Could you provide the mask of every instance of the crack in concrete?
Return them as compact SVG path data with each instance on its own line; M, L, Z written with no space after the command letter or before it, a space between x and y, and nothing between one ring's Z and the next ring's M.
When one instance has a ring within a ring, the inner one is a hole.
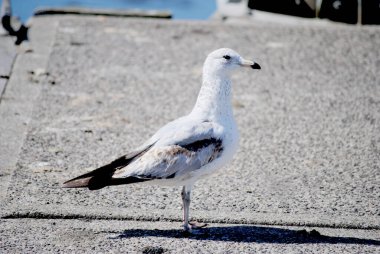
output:
M126 216L122 217L118 216L87 215L75 214L52 214L40 212L28 212L22 213L13 213L1 216L1 219L58 219L73 220L77 219L90 220L111 220L134 221L139 221L152 222L156 221L171 222L183 222L179 219L173 219L154 217L150 217L146 216L137 218L132 216ZM254 225L278 226L317 227L321 228L344 229L350 229L373 230L380 230L380 225L369 225L361 226L355 225L333 224L316 223L304 222L299 223L283 222L272 222L262 221L258 220L254 222L253 221L231 220L215 220L205 219L207 220L200 220L205 223L231 224L240 225Z

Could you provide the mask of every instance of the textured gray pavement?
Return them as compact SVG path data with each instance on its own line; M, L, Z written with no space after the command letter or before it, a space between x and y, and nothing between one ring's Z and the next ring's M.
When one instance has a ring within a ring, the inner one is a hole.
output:
M184 249L199 244L221 253L230 250L222 247L229 241L217 240L178 239L169 232L156 235L151 222L110 221L116 219L147 221L167 221L155 225L173 230L180 228L181 208L179 188L148 187L135 185L121 186L94 191L60 189L63 181L108 162L140 144L163 124L190 111L200 88L202 64L207 53L219 47L231 47L247 58L252 58L262 66L262 71L239 70L234 76L234 110L241 134L240 150L233 163L214 177L199 181L194 190L191 213L194 219L215 223L255 224L341 228L348 230L334 231L333 236L341 237L348 232L365 232L352 245L343 239L339 244L302 242L297 248L286 243L287 233L277 242L268 242L254 236L258 231L245 227L255 240L231 240L244 252L258 251L279 253L281 247L295 252L340 253L345 250L355 253L365 247L370 252L379 251L380 207L380 53L380 31L379 27L323 26L293 26L258 23L253 24L124 19L119 18L54 16L35 18L31 35L34 39L35 51L18 57L7 89L0 110L1 143L0 168L3 172L1 216L8 219L0 222L7 228L36 234L55 223L64 232L70 232L70 223L79 223L86 232L88 224L74 218L93 219L94 232L109 231L115 223L116 231L140 226L148 228L148 239L138 230L136 239L124 240L123 244L154 241L172 242ZM106 240L100 233L86 240L97 246ZM107 242L111 249L125 248L112 242ZM73 238L81 242L88 233L76 237L74 229ZM3 237L4 244L12 244L12 238ZM31 218L49 218L57 220L35 220ZM212 224L210 230L211 237L216 225ZM49 238L41 243L55 242ZM378 242L369 242L364 239L374 239ZM83 245L80 249L89 252Z
M9 78L14 60L16 56L16 49L15 49L13 41L11 37L6 35L5 31L0 31L0 60L1 58L0 65L0 100L1 102L1 97L3 93L7 82Z
M33 42L33 52L25 53L20 52L17 57L17 64L15 63L12 69L11 74L7 82L6 91L1 98L0 111L0 167L1 171L0 192L0 200L5 197L12 173L16 166L26 134L28 130L28 126L33 116L33 108L42 88L41 86L37 86L38 75L33 75L34 71L39 72L45 69L49 58L51 47L54 41L55 30L59 20L51 20L47 22L36 20L37 31L28 35ZM6 50L11 53L16 48L10 42L10 37L5 37L1 39L9 43L1 50ZM4 69L9 73L9 62L8 67Z
M17 220L0 220L0 233L3 239L8 239L3 243L2 250L8 253L43 253L47 252L58 253L123 253L155 253L301 253L377 253L380 247L380 238L379 231L367 230L354 230L321 228L307 229L296 227L261 226L232 224L215 224L191 236L185 235L174 223L164 222L147 222L104 220L49 220L19 219Z

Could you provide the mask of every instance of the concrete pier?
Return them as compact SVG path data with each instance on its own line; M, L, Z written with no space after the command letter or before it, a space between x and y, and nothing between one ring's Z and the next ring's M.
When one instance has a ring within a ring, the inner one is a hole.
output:
M380 249L380 70L380 27L358 27L338 24L320 25L307 24L297 25L230 20L226 23L218 21L185 21L123 18L96 16L55 15L34 17L30 33L30 42L33 52L18 54L0 102L0 249L6 252L63 252L98 253L102 252L159 253L378 253ZM62 182L110 161L140 144L165 123L189 112L194 103L201 84L202 65L207 53L221 47L231 47L246 58L252 58L261 65L262 71L240 70L233 75L234 111L241 135L240 149L232 164L213 177L198 182L194 189L190 213L193 219L209 223L209 227L189 236L181 234L181 209L180 188L151 187L135 185L121 186L96 191L61 189ZM0 45L4 44L7 37L0 37Z

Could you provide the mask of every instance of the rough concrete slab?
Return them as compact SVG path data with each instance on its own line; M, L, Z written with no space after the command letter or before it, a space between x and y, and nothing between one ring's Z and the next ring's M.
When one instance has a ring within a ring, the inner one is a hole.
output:
M30 35L31 41L32 52L25 53L19 52L18 56L11 75L10 72L11 56L15 57L13 53L9 55L7 67L3 69L7 75L11 76L7 80L7 88L1 99L0 110L0 191L0 201L5 197L11 174L19 158L19 154L25 138L27 131L28 124L32 117L32 111L39 94L42 87L37 85L33 80L32 72L45 69L47 64L56 29L57 21L51 20L47 22L43 19L39 19L34 21L33 25L39 28ZM12 48L8 45L10 51L16 50L12 44Z
M13 63L14 59L16 56L16 48L13 41L13 38L9 36L0 34L0 60L1 58L0 65L0 77L9 76Z
M218 23L100 18L68 18L60 19L47 70L50 76L35 83L43 89L34 108L28 131L8 193L4 216L27 216L27 211L37 214L72 214L78 217L89 218L98 211L105 211L118 218L130 218L138 213L150 218L178 214L173 220L178 220L181 214L179 189L141 186L136 185L115 187L92 192L85 190L64 190L59 187L63 181L116 158L142 142L164 123L190 111L200 86L202 63L207 53L219 47L232 47L245 56L254 58L263 68L261 72L240 71L233 76L235 113L241 133L241 148L232 165L212 178L200 181L195 187L192 205L192 215L201 220L212 221L214 215L219 215L222 223L240 217L242 222L296 224L356 228L378 228L380 211L380 155L380 104L379 53L380 29L375 27L323 27L266 26L262 24L238 25L225 25Z
M192 236L185 235L175 224L166 222L146 222L95 220L36 220L22 219L20 220L0 220L0 236L1 234L0 245L3 251L10 253L20 252L47 253L66 253L70 252L81 253L179 253L376 253L380 251L380 232L376 230L353 230L314 228L280 227L253 225L239 225L219 224L211 225L207 228L194 232Z
M19 205L17 208L13 206L4 207L1 214L2 218L9 219L27 218L36 219L90 219L123 220L148 221L163 221L176 222L181 226L182 218L182 212L179 200L176 209L169 207L163 211L162 209L153 209L149 210L142 208L112 208L96 205L83 207L79 206L67 206L52 204L46 204L43 206L37 206L30 204ZM378 218L374 216L368 216L364 219L359 216L341 216L332 218L322 214L317 217L312 214L303 214L297 217L292 214L283 214L279 215L274 212L270 213L246 212L233 213L228 213L222 210L192 210L190 216L196 220L208 223L252 224L260 222L263 225L305 226L309 226L333 228L360 229L379 229Z
M0 85L0 101L1 103L1 98L5 90L6 85L10 75L14 60L15 60L17 54L15 45L12 38L1 31L0 32Z
M2 94L4 91L6 84L8 80L8 78L0 78L0 93L2 96ZM0 101L1 99L1 95L0 97Z

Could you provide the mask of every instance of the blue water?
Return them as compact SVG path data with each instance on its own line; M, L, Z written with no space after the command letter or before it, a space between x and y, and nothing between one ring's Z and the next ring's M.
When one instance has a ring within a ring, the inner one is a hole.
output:
M38 7L76 7L97 8L126 9L130 8L147 10L151 9L162 10L167 10L171 12L174 19L207 19L215 12L216 8L215 0L11 0L12 11L14 16L18 16L24 22L33 15L34 10Z

